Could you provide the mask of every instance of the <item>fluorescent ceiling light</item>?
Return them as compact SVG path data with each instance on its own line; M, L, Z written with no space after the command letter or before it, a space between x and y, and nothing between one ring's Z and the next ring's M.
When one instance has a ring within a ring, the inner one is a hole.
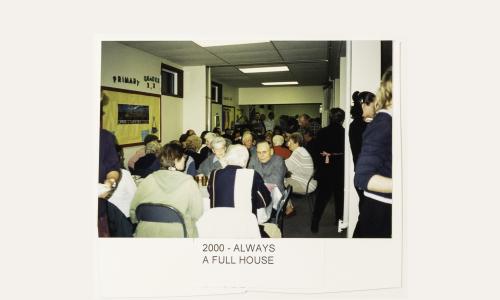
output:
M288 67L286 66L276 66L272 67L264 67L244 68L239 68L240 71L244 73L254 73L273 72L280 72L289 71Z
M259 41L253 40L255 41L194 41L194 43L195 43L202 47L225 46L223 45L239 45L246 44L261 43L265 43L270 41Z
M262 85L296 85L299 83L296 81L291 81L287 82L263 82Z

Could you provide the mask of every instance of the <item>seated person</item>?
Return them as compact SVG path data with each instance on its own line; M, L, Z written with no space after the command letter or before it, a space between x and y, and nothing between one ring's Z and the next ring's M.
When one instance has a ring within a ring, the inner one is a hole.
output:
M287 148L283 146L284 142L284 137L281 135L276 135L272 138L273 148L274 154L275 154L282 157L284 159L285 159L289 158L292 152Z
M208 177L212 171L216 169L221 169L222 167L220 160L225 155L226 149L226 140L221 137L217 137L212 140L211 147L213 154L210 154L201 164L197 172L198 174L202 174Z
M202 157L198 152L200 150L201 146L202 139L196 135L193 134L188 136L185 142L185 153L191 157L192 157L195 163L195 169L198 169L201 163L203 162Z
M266 184L272 184L277 186L282 194L284 191L284 180L286 172L286 167L283 158L277 155L273 155L273 150L267 142L264 140L257 143L256 152L257 150L257 157L251 157L248 167L255 170L256 172L260 174Z
M195 160L191 156L186 154L187 155L186 160L185 168L182 170L178 170L183 172L189 175L194 176L198 173L196 173ZM186 151L183 145L180 141L176 140L173 140L169 142L180 145L183 148L184 152L185 153L186 153Z
M285 179L285 184L293 186L293 193L305 194L307 184L314 172L314 164L311 156L303 146L303 135L297 132L291 134L288 144L289 148L292 152L291 156L284 161L290 176ZM312 179L309 185L308 192L313 192L317 186L316 180Z
M249 131L245 131L241 139L242 144L248 149L250 157L251 160L251 158L256 156L256 148L254 144L254 139L252 133Z
M228 139L232 141L232 132L231 128L226 128L223 135L222 136L223 138Z
M162 148L160 157L160 161L162 169L155 172L143 180L138 187L130 208L130 217L133 224L138 223L136 215L136 210L139 205L143 203L154 203L171 205L177 209L183 216L187 231L189 237L197 237L197 231L194 223L200 218L203 212L203 206L201 194L197 185L192 176L187 175L180 171L185 169L186 158L181 145L174 143L169 143ZM182 229L179 224L170 223L148 222L143 221L138 224L135 233L135 237L179 237Z
M212 153L211 148L211 143L214 138L218 136L216 134L211 132L207 132L204 136L205 137L201 140L203 141L203 139L205 140L205 144L199 149L200 157L200 161L202 162Z
M247 149L241 145L231 145L222 160L223 169L215 170L211 172L207 188L210 196L210 207L231 207L240 208L247 211L250 211L257 216L258 223L262 224L269 219L269 213L265 210L272 202L271 195L262 178L258 173L251 169L245 169L249 156Z
M136 162L142 157L146 155L145 150L147 144L152 141L157 141L160 139L155 135L149 134L145 136L144 141L144 147L143 147L136 151L136 152L128 161L128 169L132 172L134 168Z
M133 171L130 173L133 175L137 175L143 178L147 177L150 174L160 169L160 162L158 157L160 154L161 149L161 145L156 141L151 141L146 145L145 150L146 155L142 157L135 163Z

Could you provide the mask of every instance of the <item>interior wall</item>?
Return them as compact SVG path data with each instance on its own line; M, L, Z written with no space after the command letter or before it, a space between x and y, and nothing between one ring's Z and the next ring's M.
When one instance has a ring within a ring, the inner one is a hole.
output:
M346 100L346 74L347 72L346 57L341 57L340 60L340 69L339 90L339 98L338 107L345 110L346 103L351 103L347 101Z
M206 91L207 87L206 83L207 81L206 66L190 66L188 67L184 67L184 92L182 116L182 126L184 132L189 129L193 129L198 134L205 130L206 126L207 105L206 107L207 96Z
M335 79L334 86L335 86L334 91L334 97L333 106L329 108L338 107L340 106L340 79Z
M356 91L370 91L375 93L380 83L381 57L381 46L380 41L353 41L350 46L351 50L350 59L351 71L349 88L347 91L346 96L352 95ZM352 237L353 232L356 225L359 213L358 202L359 204L359 198L354 188L353 182L354 174L354 165L352 161L352 153L346 142L346 176L347 180L345 181L346 189L345 197L347 198L345 204L348 208L348 237ZM348 134L348 128L346 128L346 134Z
M323 90L322 86L305 86L301 87L270 87L248 88L239 88L239 105L275 104L293 104L316 103L321 104L323 101Z
M166 63L182 70L182 67L169 61L163 59L117 42L102 42L101 73L101 85L103 86L157 94L161 94L161 83L156 83L154 87L150 84L149 88L144 80L144 76L153 76L161 79L161 62ZM182 99L177 97L161 96L161 134L160 138L163 143L178 138L182 131ZM113 80L113 76L119 76L133 78L139 81L139 84L133 84L121 82ZM142 146L124 147L125 162Z
M236 109L239 108L239 93L238 88L233 87L233 86L221 83L223 87L222 92L223 90L222 101L222 105L213 103L210 104L211 110L211 126L210 131L215 127L215 118L217 114L220 118L221 126L222 127L222 107L223 105L235 107L235 115L236 113ZM220 129L224 130L224 128Z

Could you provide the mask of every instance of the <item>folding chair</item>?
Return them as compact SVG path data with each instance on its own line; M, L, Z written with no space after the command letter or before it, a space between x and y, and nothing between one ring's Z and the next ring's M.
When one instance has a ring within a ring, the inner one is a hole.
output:
M136 210L136 216L139 222L144 221L150 222L171 223L178 223L182 224L184 237L188 237L186 226L182 214L175 208L169 205L164 204L148 203L143 203L138 206Z
M276 215L274 222L278 227L282 233L282 236L284 232L283 227L284 218L286 207L290 199L290 197L293 191L292 187L291 185L286 188L278 204Z

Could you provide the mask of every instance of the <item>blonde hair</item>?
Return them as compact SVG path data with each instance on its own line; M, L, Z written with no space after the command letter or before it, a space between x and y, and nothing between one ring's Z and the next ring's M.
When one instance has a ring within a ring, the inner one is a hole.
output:
M375 110L377 111L381 109L385 109L391 105L392 105L392 67L391 67L385 71L382 77L380 86L377 92L375 103Z
M185 148L191 150L195 152L197 152L201 146L202 141L201 138L196 135L191 135L189 136L188 136L185 142Z
M152 154L152 153L157 155L159 154L161 150L161 146L159 142L155 141L150 141L152 142L147 143L145 147L145 153L148 154Z
M282 146L284 143L284 137L281 135L275 135L272 139L273 145L276 146Z

